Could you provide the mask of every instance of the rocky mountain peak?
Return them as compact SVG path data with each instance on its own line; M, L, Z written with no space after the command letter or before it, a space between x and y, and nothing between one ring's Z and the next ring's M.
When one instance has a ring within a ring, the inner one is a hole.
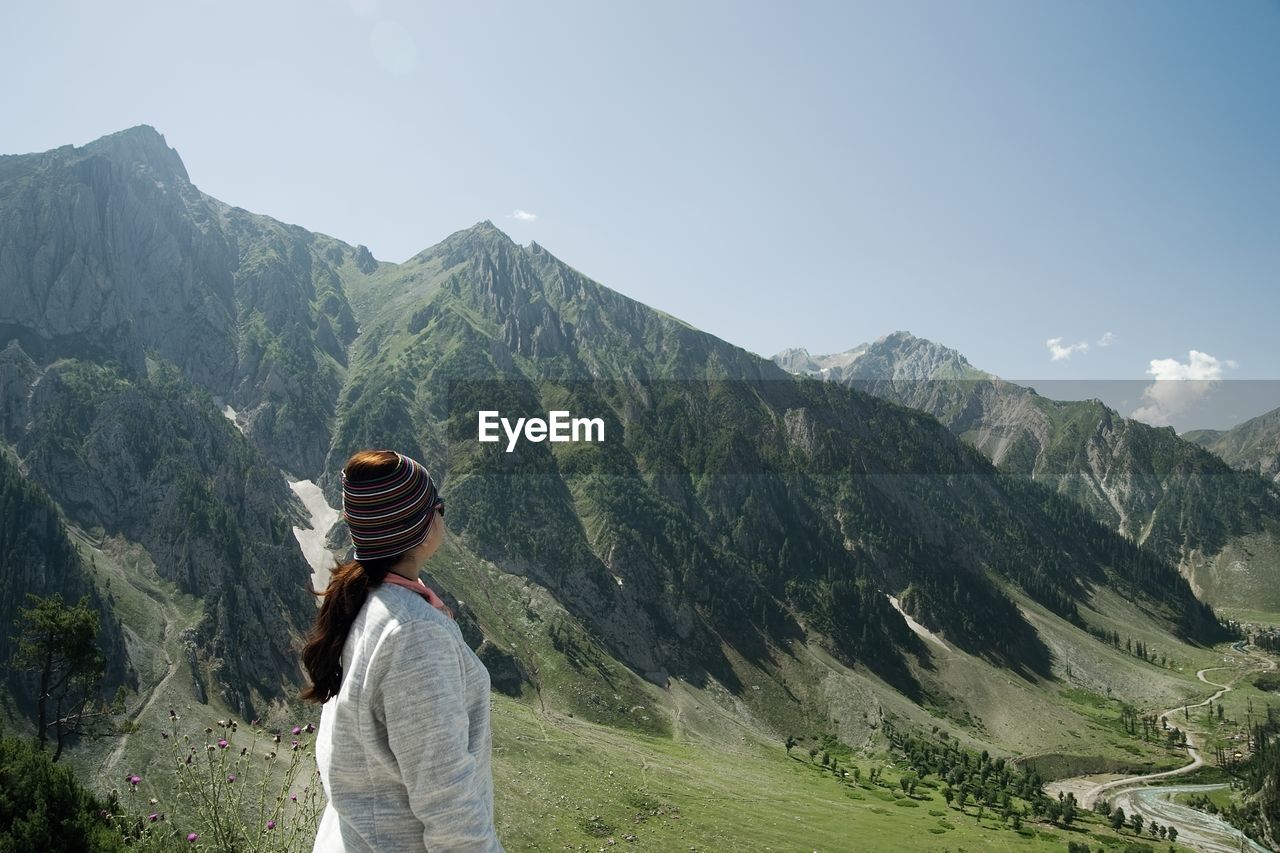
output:
M783 350L772 356L772 360L785 370L794 373L810 373L820 368L806 348L802 347L792 347Z
M926 339L920 338L907 331L896 331L877 340L865 348L865 355L859 366L861 378L927 379L944 378L959 378L975 370L963 355L958 351Z
M103 155L119 162L144 165L161 176L180 178L184 181L189 181L189 176L177 151L169 147L163 135L150 125L140 125L99 138L81 149L86 153Z
M446 266L451 266L483 255L500 256L513 251L522 251L520 247L504 232L495 226L491 220L485 219L468 228L453 233L439 243L424 250L412 258L409 263L424 262L436 257L444 257Z

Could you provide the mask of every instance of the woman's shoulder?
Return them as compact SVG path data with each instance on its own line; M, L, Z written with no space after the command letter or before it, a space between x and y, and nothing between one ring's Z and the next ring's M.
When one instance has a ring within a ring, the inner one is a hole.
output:
M391 623L400 626L412 623L420 626L423 622L440 626L453 635L456 631L456 625L450 617L431 605L421 596L413 591L400 586L384 583L375 588L369 596L370 614L377 621Z

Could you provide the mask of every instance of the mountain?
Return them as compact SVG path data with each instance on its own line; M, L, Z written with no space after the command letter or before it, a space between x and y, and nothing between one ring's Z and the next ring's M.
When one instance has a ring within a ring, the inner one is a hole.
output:
M203 601L203 618L187 637L196 685L221 694L241 714L280 697L302 677L291 645L309 623L312 605L304 589L309 572L290 533L303 511L277 471L316 477L327 453L335 399L345 370L346 346L357 331L342 283L370 268L366 251L226 205L200 192L161 135L144 125L78 147L67 146L44 153L0 157L0 340L0 400L5 401L0 427L35 483L60 505L72 525L143 545L161 576ZM244 436L218 411L225 405L238 410ZM232 642L246 636L262 643L255 649Z
M6 299L0 305L0 340L15 340L28 355L44 364L62 356L114 363L125 376L142 376L148 352L172 362L192 381L243 414L246 433L280 465L302 476L317 476L327 449L332 411L324 406L340 388L346 347L357 331L342 283L370 268L368 251L223 204L192 186L180 159L153 128L141 125L78 148L67 146L41 154L0 156L0 274Z
M1243 470L1255 471L1264 477L1280 483L1280 408L1246 421L1228 430L1201 430L1185 432L1182 436L1185 440L1199 444L1222 458L1233 467Z
M965 744L1010 753L1090 754L1108 768L1156 758L1144 745L1125 751L1071 697L1078 688L1144 701L1181 699L1188 666L1227 631L1161 552L1138 546L1053 489L995 465L932 416L841 384L804 377L597 283L534 242L521 247L486 219L398 264L377 260L365 249L228 205L199 191L161 135L143 126L81 146L0 159L0 428L18 481L60 513L47 542L72 542L105 612L120 624L125 665L138 675L129 716L161 728L171 702L196 718L299 714L297 646L314 613L307 566L294 535L313 521L291 487L308 478L339 506L338 468L353 450L393 446L426 462L448 498L448 537L428 571L494 677L495 705L513 720L607 726L619 736L710 737L730 754L748 734L779 745L788 732L829 732L846 743L883 744L885 721L950 727ZM602 420L602 442L477 442L477 412L492 409L511 419L562 410ZM920 355L912 374L972 369L940 348ZM95 756L104 772L149 748L127 742ZM5 560L6 593L44 588ZM1160 665L1123 649L1127 635L1169 658ZM348 542L341 524L323 533L339 555ZM508 768L525 759L522 744L508 742Z
M796 349L777 354L774 360L796 372L828 379L934 415L955 434L981 451L1002 470L1045 483L1082 506L1108 527L1182 568L1204 596L1215 604L1280 609L1280 496L1258 476L1232 469L1217 457L1167 428L1156 428L1122 416L1097 400L1057 401L972 367L960 353L904 332L897 332L842 354L814 357Z
M1215 625L1165 565L1113 537L1054 495L1001 476L934 421L827 382L799 381L765 360L598 285L535 244L522 248L486 221L366 280L368 291L351 297L361 321L329 469L355 449L381 440L443 461L460 531L486 560L539 581L637 671L660 681L671 671L691 679L730 679L720 641L750 660L807 624L829 634L834 652L910 689L915 679L909 658L925 654L884 599L893 593L918 620L975 652L1028 672L1047 672L1046 650L1003 590L1010 583L1070 619L1095 584L1109 584L1141 597L1189 636L1210 636ZM482 407L530 414L558 407L592 412L621 440L598 447L534 444L515 454L476 451L475 412Z

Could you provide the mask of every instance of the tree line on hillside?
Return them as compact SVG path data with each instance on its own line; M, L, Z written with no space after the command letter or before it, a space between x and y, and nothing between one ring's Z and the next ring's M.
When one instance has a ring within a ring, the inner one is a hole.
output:
M1252 745L1248 753L1237 758L1237 752L1229 749L1219 749L1217 753L1218 764L1235 778L1245 793L1244 801L1239 805L1233 804L1224 809L1216 809L1212 803L1199 802L1194 805L1219 814L1249 836L1265 844L1274 843L1280 836L1280 706L1267 705L1264 716L1248 727L1248 744Z

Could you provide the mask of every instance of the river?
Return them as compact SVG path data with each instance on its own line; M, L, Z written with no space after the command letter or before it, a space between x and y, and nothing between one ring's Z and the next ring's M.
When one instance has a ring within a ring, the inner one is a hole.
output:
M1111 797L1112 808L1123 808L1127 816L1136 811L1147 820L1174 826L1178 829L1178 842L1208 853L1237 853L1242 850L1268 853L1267 848L1256 843L1221 818L1173 801L1175 795L1183 793L1202 793L1227 788L1225 784L1185 784L1154 787L1139 787L1120 790Z

